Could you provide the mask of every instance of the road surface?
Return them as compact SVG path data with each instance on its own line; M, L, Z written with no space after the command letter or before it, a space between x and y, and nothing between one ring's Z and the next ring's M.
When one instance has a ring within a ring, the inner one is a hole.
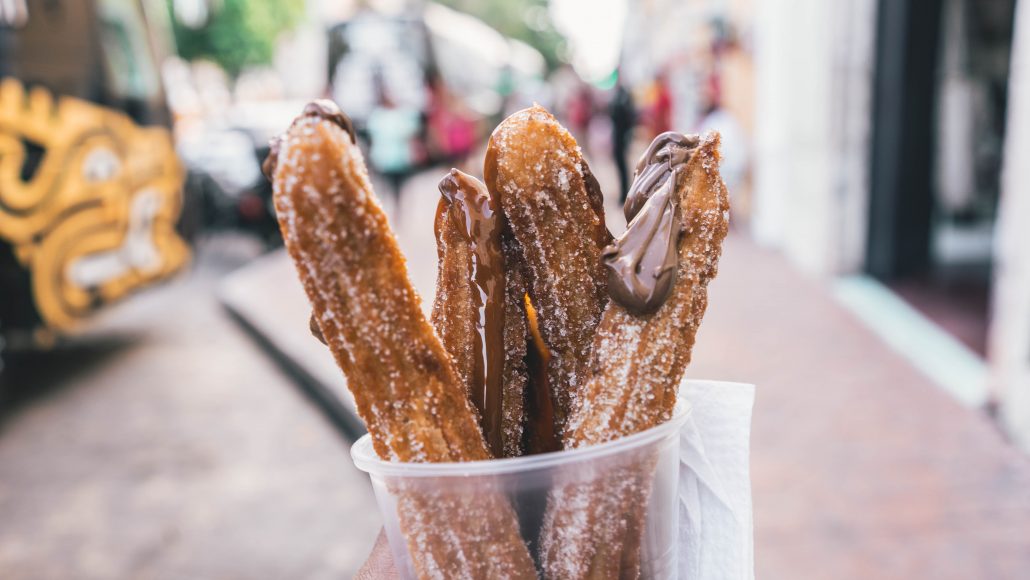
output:
M0 579L135 579L349 578L367 555L380 525L368 479L350 463L347 444L296 387L220 307L213 292L220 276L253 258L257 250L240 239L223 238L205 245L191 275L137 296L107 314L84 335L48 354L12 359L3 379L18 399L0 422Z

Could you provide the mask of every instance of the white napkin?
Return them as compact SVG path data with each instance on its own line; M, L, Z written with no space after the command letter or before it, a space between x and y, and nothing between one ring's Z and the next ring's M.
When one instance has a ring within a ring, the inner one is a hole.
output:
M755 393L754 385L713 381L683 381L678 394L692 405L692 413L681 432L679 498L679 578L683 580L754 580L754 551L751 488L749 468L749 444L751 419Z

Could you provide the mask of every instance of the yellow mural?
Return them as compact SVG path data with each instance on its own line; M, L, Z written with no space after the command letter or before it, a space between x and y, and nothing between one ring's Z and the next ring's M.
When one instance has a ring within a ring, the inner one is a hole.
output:
M55 98L45 89L26 90L16 79L0 79L0 239L12 246L16 258L31 274L33 298L45 326L66 331L98 304L114 300L141 286L166 277L183 267L189 261L190 249L174 229L182 206L181 189L184 177L167 129L140 127L124 114L76 98Z

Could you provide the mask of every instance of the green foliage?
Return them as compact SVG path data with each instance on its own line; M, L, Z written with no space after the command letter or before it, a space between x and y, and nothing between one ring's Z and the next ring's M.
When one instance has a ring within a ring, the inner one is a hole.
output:
M470 14L482 20L506 36L523 41L540 51L547 61L548 66L553 69L564 61L565 40L555 29L548 15L547 8L547 0L435 0L440 3L456 10Z
M173 17L174 32L179 54L186 59L208 58L218 63L232 76L236 76L247 66L266 65L272 62L276 40L280 33L293 28L304 14L304 0L222 0L213 4L215 8L206 25L196 29L186 27ZM174 0L167 0L170 11Z

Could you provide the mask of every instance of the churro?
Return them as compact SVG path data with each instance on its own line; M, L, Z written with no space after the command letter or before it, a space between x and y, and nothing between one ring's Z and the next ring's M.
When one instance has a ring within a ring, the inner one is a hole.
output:
M484 169L485 180L490 191L498 197L516 243L520 259L526 271L529 295L538 313L540 333L549 350L548 383L552 396L557 433L562 433L577 390L585 377L585 369L595 329L607 301L606 284L607 275L601 260L601 252L612 238L605 226L600 190L589 170L573 137L543 107L535 106L512 115L499 125L490 138Z
M522 454L523 419L526 376L525 361L527 342L526 314L523 299L525 287L520 270L508 270L502 245L503 217L482 182L453 168L439 184L441 194L435 224L439 260L436 297L433 305L432 322L455 365L455 369L478 412L483 433L494 457L514 457Z
M583 403L572 420L565 445L572 448L601 443L653 427L669 419L676 400L676 391L690 358L695 336L707 306L707 285L716 275L722 242L728 231L729 208L728 195L718 171L720 137L714 131L699 139L668 132L658 137L638 164L637 181L641 187L631 189L627 204L630 222L627 231L605 253L604 261L609 270L613 301L609 303L596 334L590 365L592 372L581 393Z
M668 420L675 404L677 387L689 362L695 335L707 305L707 285L716 273L722 242L728 230L729 205L726 189L718 173L720 136L713 132L700 139L669 132L657 137L640 161L625 209L629 220L627 231L604 252L612 300L608 303L593 342L589 378L584 383L565 433L565 448L578 448L606 442L645 430ZM639 464L592 482L561 485L552 494L542 534L543 564L547 578L639 577L639 546L641 525L650 489L653 458L641 456Z
M485 184L455 169L444 177L434 226L438 247L438 282L431 322L425 319L392 231L373 191L350 122L330 101L313 102L274 145L265 169L273 181L275 205L285 244L312 305L311 333L327 345L347 379L378 456L398 462L450 462L473 461L602 444L669 421L707 301L707 285L715 275L728 223L728 196L718 172L719 134L700 137L668 132L657 137L640 160L624 210L629 223L626 232L614 241L605 226L601 191L572 136L545 110L537 105L506 118L490 138L484 170ZM556 475L545 509L521 506L524 525L535 532L540 518L539 559L546 579L639 578L643 574L640 549L658 456L644 453L595 470L572 470ZM471 493L415 478L398 477L385 482L396 502L399 521L418 577L536 578L536 570L510 502L491 479Z
M477 424L475 411L465 394L451 360L421 310L420 300L409 281L403 257L370 183L364 161L347 118L329 101L312 102L274 145L265 169L273 182L275 206L284 241L310 301L318 327L336 361L346 375L360 415L365 422L378 455L387 460L417 462L488 460L490 453ZM520 535L514 512L503 495L492 493L460 500L398 488L399 514L418 576L435 577L442 573L458 577L535 577L533 562Z

